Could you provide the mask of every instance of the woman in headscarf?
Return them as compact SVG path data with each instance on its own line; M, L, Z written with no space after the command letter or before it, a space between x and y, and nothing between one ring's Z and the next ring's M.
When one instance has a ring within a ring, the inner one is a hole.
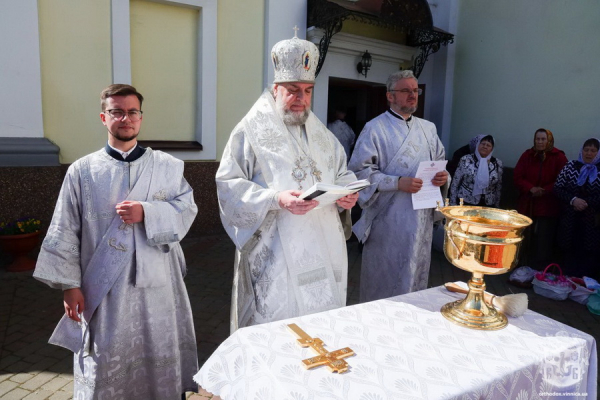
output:
M600 244L600 229L597 218L600 208L600 181L597 166L600 161L599 147L600 143L598 139L591 138L585 141L579 154L578 160L569 161L561 171L554 186L554 190L561 203L562 212L560 217L559 242L565 253L565 260L564 265L566 274L579 277L588 276L598 280L599 263L596 257L596 253Z
M494 145L494 138L490 135L480 135L474 148L474 152L461 158L452 181L451 188L451 196L450 200L452 205L458 204L460 198L463 198L465 204L481 206L498 207L500 202L502 181L503 166L500 160L492 156Z
M554 147L554 140L552 132L542 128L535 131L533 147L525 151L518 161L514 170L514 183L519 193L517 208L518 212L532 218L533 224L527 231L527 243L523 246L530 266L537 269L542 268L557 260L552 251L555 247L559 210L559 203L554 194L554 184L559 173L567 162L564 152Z

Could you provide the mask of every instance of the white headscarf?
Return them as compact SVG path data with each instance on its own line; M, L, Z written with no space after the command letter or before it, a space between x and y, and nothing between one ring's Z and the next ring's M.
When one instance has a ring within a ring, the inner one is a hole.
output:
M488 162L491 158L493 153L493 149L487 157L483 158L480 154L478 149L479 145L483 138L486 138L491 135L486 135L479 138L476 145L475 150L475 154L479 162L479 166L476 174L474 187L473 191L473 195L480 195L485 193L485 189L489 186L489 171Z

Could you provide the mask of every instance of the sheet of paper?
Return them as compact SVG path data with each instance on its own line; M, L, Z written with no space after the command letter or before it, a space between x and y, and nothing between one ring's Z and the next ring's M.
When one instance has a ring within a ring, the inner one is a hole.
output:
M431 181L436 174L441 171L444 171L448 160L442 160L440 161L424 161L420 163L415 177L422 179L423 185L420 191L412 194L412 202L414 210L432 208L436 208L438 200L443 206L443 201L440 188L433 185Z

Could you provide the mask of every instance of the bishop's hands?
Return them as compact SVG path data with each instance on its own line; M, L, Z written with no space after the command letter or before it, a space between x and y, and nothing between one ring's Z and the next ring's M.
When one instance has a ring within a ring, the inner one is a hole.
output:
M64 304L65 314L71 319L75 321L80 322L81 321L79 316L85 309L84 297L82 292L81 292L80 288L75 288L69 289L63 291L64 300Z
M144 210L142 204L138 201L123 201L115 206L117 213L120 217L123 222L127 224L132 224L142 222L144 219Z
M279 193L278 198L279 206L284 209L296 215L303 215L316 207L319 203L315 200L302 200L297 197L303 193L295 190L287 190Z
M353 193L341 198L336 201L337 205L345 209L351 209L356 203L358 199L359 195L358 193Z

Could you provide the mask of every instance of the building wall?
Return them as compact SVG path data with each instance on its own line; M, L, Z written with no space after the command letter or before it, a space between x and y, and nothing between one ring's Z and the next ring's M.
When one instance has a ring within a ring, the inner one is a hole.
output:
M33 85L36 73L42 77L38 87L41 99L40 127L31 135L49 138L59 146L61 166L40 168L10 167L0 168L0 183L4 190L0 194L0 220L10 220L26 216L40 217L44 228L48 226L66 169L75 160L104 146L107 137L106 128L100 123L100 91L113 82L115 75L127 76L114 70L111 12L116 4L131 12L131 43L131 80L145 96L144 108L145 114L140 139L191 140L173 134L191 130L189 118L182 124L155 119L157 113L166 111L170 115L188 118L194 111L187 103L194 103L192 90L184 88L186 79L192 87L196 82L190 74L195 56L189 45L195 30L200 33L194 20L198 15L198 8L173 9L160 0L106 0L84 1L59 0L47 1L23 0L21 8L28 10L28 30L39 27L40 44L28 40L10 48L10 55L27 48L28 64L34 64L36 52L40 54L41 67L27 72L13 62L0 78L0 87L10 89L10 83L24 80ZM187 161L184 175L193 188L200 212L188 235L194 236L221 231L214 178L220 158L231 131L263 91L265 27L265 2L261 0L219 0L217 4L217 30L215 51L204 49L200 61L213 63L219 72L212 82L217 85L217 95L210 98L209 103L218 110L213 131L207 133L215 136L219 146L211 160L199 162ZM164 93L172 88L163 85L168 82L183 94L180 99L171 99ZM23 36L0 36L0 49ZM24 109L33 102L20 95L17 109ZM187 66L178 73L179 66L164 57L179 58ZM23 12L15 3L11 3L11 19ZM16 135L1 128L0 137ZM8 121L0 116L0 128ZM208 12L200 15L205 23ZM152 54L153 46L161 52ZM143 16L145 26L138 24ZM209 4L200 0L193 3ZM21 25L15 24L11 32ZM153 35L162 32L161 38Z
M266 61L263 56L264 38L265 2L261 0L219 0L218 5L219 22L218 27L218 53L215 58L218 63L217 130L217 159L220 160L224 148L231 132L237 123L241 120L261 94L263 89L263 69Z
M100 111L99 94L103 88L112 83L110 28L110 0L82 1L59 1L38 1L38 7L40 38L42 101L44 136L52 141L60 147L60 163L68 163L103 146L106 141L106 130L100 122Z
M600 31L600 9L597 0L566 1L562 0L508 0L500 2L489 0L460 0L458 16L458 29L456 33L456 60L452 117L451 149L455 150L477 134L486 133L494 135L496 139L494 154L508 166L514 166L524 150L532 146L534 131L542 126L555 133L555 145L566 152L568 159L575 158L584 139L599 135L600 127L597 106L597 93L600 86L600 76L597 72L600 61L600 47L596 44Z

